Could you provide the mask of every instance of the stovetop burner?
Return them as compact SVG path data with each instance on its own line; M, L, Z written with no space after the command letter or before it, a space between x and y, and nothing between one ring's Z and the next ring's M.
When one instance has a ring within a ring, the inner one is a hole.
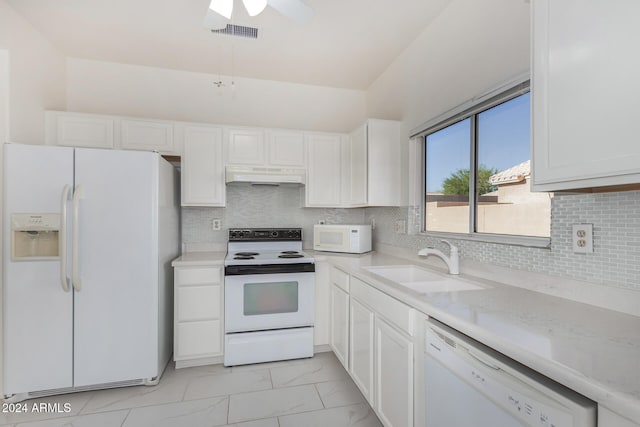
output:
M292 269L300 268L301 264L314 264L314 258L302 250L302 229L298 228L243 228L243 229L229 229L229 240L227 244L227 256L225 260L225 267L261 266L260 268L272 269L274 268L283 269L285 265L290 264Z

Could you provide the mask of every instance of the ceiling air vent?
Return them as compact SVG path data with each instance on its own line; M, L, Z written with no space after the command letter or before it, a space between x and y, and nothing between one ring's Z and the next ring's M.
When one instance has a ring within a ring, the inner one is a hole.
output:
M253 39L257 39L258 35L258 28L243 26L239 25L227 24L226 28L217 30L211 30L212 33L228 35L232 36L248 38Z

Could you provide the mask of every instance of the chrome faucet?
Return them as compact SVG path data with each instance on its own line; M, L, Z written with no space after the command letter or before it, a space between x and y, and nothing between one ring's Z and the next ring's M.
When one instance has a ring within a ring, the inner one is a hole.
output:
M449 270L449 274L455 275L459 274L459 259L458 248L446 240L440 240L440 241L449 245L450 249L450 256L448 257L441 251L432 247L428 247L420 250L417 255L426 257L430 255L435 255L441 258L447 265Z

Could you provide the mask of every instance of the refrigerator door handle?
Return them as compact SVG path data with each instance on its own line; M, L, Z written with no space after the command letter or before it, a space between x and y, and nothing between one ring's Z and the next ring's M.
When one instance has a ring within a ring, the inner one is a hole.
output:
M67 235L66 231L67 221L67 202L69 198L70 191L70 187L68 184L63 187L61 198L61 217L59 235L59 249L61 264L61 274L60 276L62 289L66 292L70 292L70 281L67 275Z
M79 206L82 195L82 186L78 186L75 191L73 198L73 213L72 238L73 242L72 253L72 283L75 291L81 291L81 282L79 272Z

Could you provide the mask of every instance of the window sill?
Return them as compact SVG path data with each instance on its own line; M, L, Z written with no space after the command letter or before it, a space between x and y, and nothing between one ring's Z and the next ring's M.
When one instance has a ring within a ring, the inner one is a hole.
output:
M418 234L423 236L440 239L452 239L490 243L526 247L550 249L551 245L551 239L548 237L539 237L521 236L505 235L478 233L459 233L433 232L423 231Z

